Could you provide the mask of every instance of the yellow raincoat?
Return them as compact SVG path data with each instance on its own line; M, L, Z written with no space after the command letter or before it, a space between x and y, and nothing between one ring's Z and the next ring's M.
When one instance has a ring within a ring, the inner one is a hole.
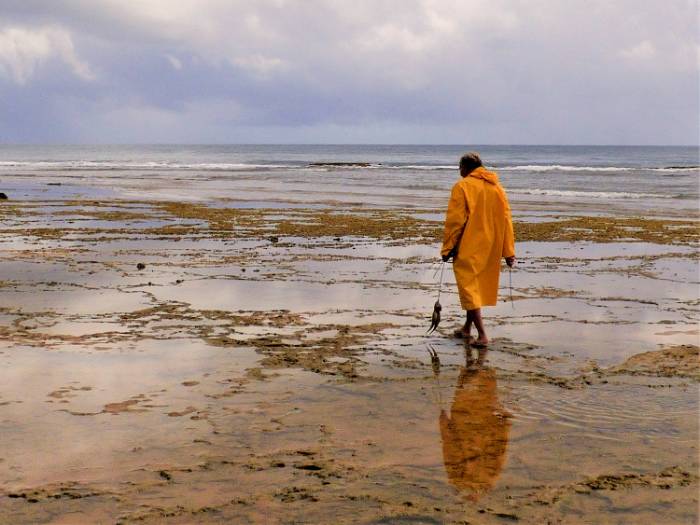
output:
M467 310L496 305L500 273L501 258L515 255L513 230L510 207L504 190L500 184L496 174L480 166L453 186L447 210L441 255L447 255L456 245L458 254L454 257L453 267L458 287L462 308Z

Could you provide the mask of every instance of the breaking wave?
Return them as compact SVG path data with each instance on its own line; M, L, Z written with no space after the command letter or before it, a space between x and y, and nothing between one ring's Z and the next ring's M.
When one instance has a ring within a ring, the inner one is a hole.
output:
M65 161L0 161L0 169L4 171L22 169L40 171L80 171L84 170L113 171L154 171L158 170L171 171L258 171L284 169L299 170L329 170L378 169L423 171L458 170L457 165L417 164L386 164L374 162L348 161L338 162L284 163L225 163L221 162L199 163L187 163L154 161L146 162L77 160ZM609 173L639 171L648 171L668 173L681 173L700 172L700 166L635 167L623 166L579 166L552 164L527 164L525 165L506 165L493 167L496 171L509 172L592 172Z
M700 171L700 166L680 166L658 167L635 167L613 166L581 166L559 165L516 165L514 166L502 166L495 169L502 171L518 171L541 172L561 171L570 172L615 172L638 171L682 172Z
M284 164L227 163L187 163L165 162L122 162L100 161L0 161L0 169L16 169L20 168L43 171L48 170L64 171L97 170L131 171L136 170L167 170L190 171L194 170L205 171L234 171L280 169L294 168L299 166Z
M678 198L677 195L642 193L614 192L587 191L559 190L533 188L531 189L509 189L508 194L536 195L541 196L564 197L598 198L607 199L643 199L648 198L669 199Z

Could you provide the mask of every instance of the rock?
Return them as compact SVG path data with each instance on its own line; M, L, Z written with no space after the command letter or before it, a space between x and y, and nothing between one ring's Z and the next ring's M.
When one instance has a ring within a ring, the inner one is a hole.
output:
M275 243L279 242L279 238L276 236L271 236L269 239L270 242L274 244Z
M139 270L144 270L146 266L144 263L138 263L136 267L138 271Z
M307 165L310 167L368 167L372 165L367 162L314 162Z
M0 200L7 200L8 198L8 196L4 193L0 192Z
M305 464L303 465L299 465L295 466L295 468L303 470L312 471L317 471L322 470L322 467L318 465L312 464Z

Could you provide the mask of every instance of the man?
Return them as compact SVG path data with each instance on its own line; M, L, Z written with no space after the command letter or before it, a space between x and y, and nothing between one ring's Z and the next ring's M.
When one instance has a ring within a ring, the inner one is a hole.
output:
M462 308L468 312L464 327L455 332L455 336L462 337L476 346L485 346L489 341L483 326L481 307L496 305L501 261L502 256L510 268L515 262L514 236L508 200L496 174L485 169L477 152L470 152L460 158L460 174L462 179L453 186L446 215L444 237L441 253L444 262L454 257L453 266ZM472 323L476 328L479 336L473 341L470 335Z

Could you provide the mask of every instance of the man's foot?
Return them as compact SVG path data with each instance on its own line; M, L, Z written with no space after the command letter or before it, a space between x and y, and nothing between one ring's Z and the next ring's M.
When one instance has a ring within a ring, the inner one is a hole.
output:
M476 339L474 339L470 340L470 345L471 345L477 348L482 348L486 347L489 343L489 339L484 335L480 336Z
M463 328L457 329L453 332L454 337L460 339L464 340L465 344L475 346L475 338L467 333ZM488 340L485 341L488 343Z
M469 340L470 342L472 338L469 334L465 329L465 327L461 327L459 328L454 330L453 334L455 338Z

